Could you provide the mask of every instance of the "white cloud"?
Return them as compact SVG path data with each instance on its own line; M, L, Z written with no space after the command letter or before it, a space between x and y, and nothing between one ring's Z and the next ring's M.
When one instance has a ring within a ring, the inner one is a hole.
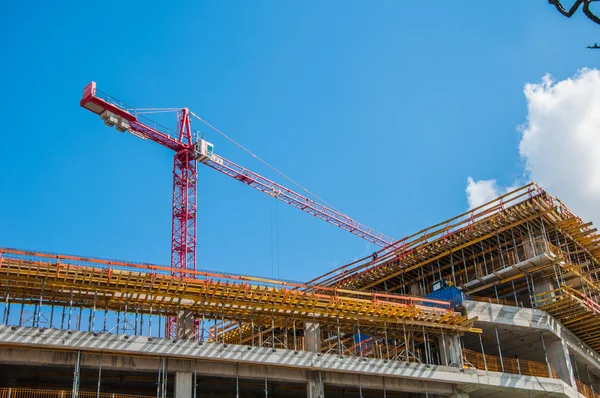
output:
M468 177L468 181L466 189L467 199L470 210L492 200L500 195L500 190L495 179L474 181L472 177Z
M600 222L600 71L596 69L582 69L573 77L557 82L549 75L544 76L539 83L525 85L524 91L528 105L527 121L519 129L522 135L518 150L525 163L524 178L534 180L551 193L559 198L577 214L588 220ZM490 195L497 195L507 191L497 186L494 180L473 181L469 176L467 187L467 197L470 208L477 204L479 200L488 200Z

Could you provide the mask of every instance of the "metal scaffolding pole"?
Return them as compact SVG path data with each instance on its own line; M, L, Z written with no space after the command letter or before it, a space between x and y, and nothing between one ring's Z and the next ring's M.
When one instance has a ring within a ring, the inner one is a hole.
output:
M236 398L239 398L240 396L239 391L240 393L239 384L239 363L237 363L236 366ZM196 398L195 396L194 398Z
M267 368L265 365L265 373L264 384L264 388L265 398L268 398L268 389L267 372Z
M501 348L498 332L496 325L494 328L497 342L497 346L499 354L502 372L504 372L504 366Z
M102 367L103 353L100 353L99 368L98 374L97 391L96 398L100 398L101 383Z
M72 398L78 398L80 379L80 363L81 351L78 350L76 356L76 362L74 372L72 391Z
M197 396L197 362L198 361L194 360L194 365L193 384L193 398L196 398ZM237 371L236 373L236 381L237 379Z
M484 367L486 372L488 371L486 355L485 354L484 347L482 339L481 334L478 334L480 345L482 351L482 355L484 363Z
M7 284L6 289L6 293L4 309L3 318L2 324L7 326L10 313L10 300L9 302L10 296L10 281L8 281Z

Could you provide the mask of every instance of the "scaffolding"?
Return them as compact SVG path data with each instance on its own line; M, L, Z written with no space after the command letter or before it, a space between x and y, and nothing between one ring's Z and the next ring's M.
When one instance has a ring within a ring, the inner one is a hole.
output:
M553 197L534 183L531 183L460 215L420 231L395 243L400 249L386 248L370 256L338 268L310 281L322 285L355 288L361 290L400 290L407 284L426 277L452 277L459 284L490 273L490 268L506 267L509 261L523 257L524 244L539 236L538 243L544 245L548 240L543 229L548 224L567 233L571 232L577 244L594 258L597 266L600 253L600 240L595 229L589 228L592 223L584 223L577 217L559 200ZM454 268L454 276L448 273Z
M170 267L93 258L0 248L0 317L3 324L165 337L165 317L177 317L177 338L189 338L198 341L300 351L471 368L556 378L556 372L547 364L531 360L503 357L497 332L498 357L480 353L463 348L465 334L482 332L462 306L434 298L441 280L471 300L545 310L592 348L600 353L600 237L590 223L578 218L559 200L532 183L463 214L412 235L368 257L339 268L307 283L204 271L191 271L185 275L172 276ZM589 397L586 384L576 387Z
M9 249L0 249L0 293L2 324L15 324L19 326L48 327L163 337L160 322L166 317L177 317L177 338L190 338L198 341L258 346L427 363L439 363L440 359L431 353L441 349L438 336L451 335L459 337L466 333L481 333L480 329L473 327L474 320L454 310L447 301L380 292L366 292L238 275L191 271L189 276L172 276L169 267Z

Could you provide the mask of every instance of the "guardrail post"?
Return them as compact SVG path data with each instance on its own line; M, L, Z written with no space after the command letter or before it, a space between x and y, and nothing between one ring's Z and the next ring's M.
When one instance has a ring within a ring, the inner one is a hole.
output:
M12 388L10 388L9 387L8 392L7 398L11 398L12 390Z

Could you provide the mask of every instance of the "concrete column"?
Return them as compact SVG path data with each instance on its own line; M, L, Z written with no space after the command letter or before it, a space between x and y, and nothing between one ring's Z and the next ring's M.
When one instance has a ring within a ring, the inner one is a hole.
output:
M192 372L175 372L174 398L191 398L192 394L193 384L192 379Z
M460 367L462 363L462 351L459 337L455 335L444 334L443 339L442 336L438 337L438 345L440 350L440 354L441 364L447 366L453 365L454 366Z
M410 295L413 296L422 296L421 287L421 285L417 282L410 284L409 289Z
M465 392L459 390L455 387L454 386L454 390L451 396L451 398L468 398L469 396L469 394Z
M571 361L566 343L562 340L550 340L546 342L546 348L548 360L551 366L558 374L559 378L572 387L576 388L574 373Z
M178 312L177 323L177 339L181 339L186 340L193 339L194 333L194 324L193 319L194 321L193 313L188 310L182 310Z
M321 335L320 326L318 322L309 321L305 321L304 324L305 351L314 352L321 352Z
M538 294L551 291L557 288L556 287L555 285L552 281L548 279L543 279L545 280L538 281L534 281L534 289L536 294ZM551 293L552 296L554 296L554 293Z
M533 281L533 289L532 302L532 306L536 307L539 300L548 298L556 296L554 292L550 293L556 288L555 283L548 279L543 279L545 280Z
M304 331L305 351L314 352L321 352L321 334L319 322L308 321L304 321ZM318 371L306 371L307 387L307 398L324 398L324 392L322 378Z
M324 390L321 376L318 371L307 371L307 398L324 398Z
M540 254L535 246L535 241L534 236L529 233L526 233L524 237L522 242L523 244L524 255L524 259L528 259Z

